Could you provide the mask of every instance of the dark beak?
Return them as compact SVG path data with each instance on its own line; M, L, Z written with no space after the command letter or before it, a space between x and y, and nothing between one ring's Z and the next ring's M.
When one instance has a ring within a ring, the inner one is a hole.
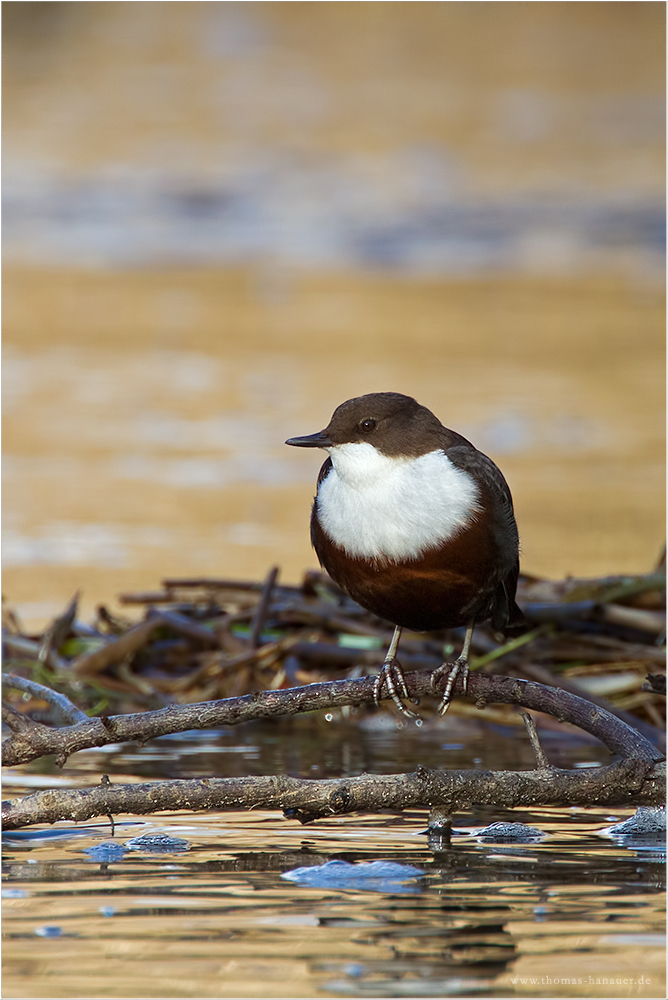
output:
M333 444L324 430L311 435L290 438L285 443L291 446L315 448L324 448L331 447Z

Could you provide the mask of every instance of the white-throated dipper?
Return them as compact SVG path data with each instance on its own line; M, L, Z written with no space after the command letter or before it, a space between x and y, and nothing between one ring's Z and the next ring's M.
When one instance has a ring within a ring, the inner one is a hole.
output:
M361 606L395 625L394 634L374 691L377 702L384 683L398 708L410 715L396 689L409 696L395 655L403 628L424 631L467 626L462 654L453 664L445 663L432 674L432 685L449 670L439 713L447 711L456 677L463 672L464 690L468 674L468 655L474 624L491 619L494 630L507 631L522 625L523 616L515 601L519 565L518 536L510 490L498 467L461 435L444 427L434 414L411 397L397 393L371 393L345 401L335 411L326 429L315 434L288 439L287 445L323 448L330 454L319 473L311 520L311 539L320 562L335 582Z

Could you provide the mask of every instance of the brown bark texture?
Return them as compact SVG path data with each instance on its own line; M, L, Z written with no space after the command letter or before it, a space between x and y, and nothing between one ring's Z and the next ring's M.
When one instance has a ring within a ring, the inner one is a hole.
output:
M664 801L665 769L661 752L641 734L604 709L566 691L525 680L497 675L471 674L466 695L481 707L489 703L506 703L549 714L562 721L572 723L600 739L611 752L623 758L618 764L584 771L567 771L545 766L545 755L537 753L537 770L517 772L465 771L436 771L421 767L411 774L320 780L293 779L283 776L182 780L116 786L108 783L86 789L45 791L3 803L3 826L7 830L38 823L51 823L61 820L84 821L94 816L178 810L261 808L282 810L286 816L306 822L325 816L353 812L400 811L411 807L436 808L446 813L476 805L514 806L657 805ZM3 764L18 765L52 753L61 766L76 751L118 742L141 741L185 730L215 728L258 719L372 702L374 677L362 677L187 705L172 705L156 711L93 719L56 729L40 725L16 729L3 745ZM409 697L433 696L430 669L406 674ZM459 679L453 693L465 696Z

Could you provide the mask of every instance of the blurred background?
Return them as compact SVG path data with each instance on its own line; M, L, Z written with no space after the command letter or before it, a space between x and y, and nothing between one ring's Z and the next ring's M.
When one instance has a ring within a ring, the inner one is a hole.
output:
M285 448L284 438L322 429L336 404L356 394L386 390L409 392L499 462L514 492L526 571L551 576L647 571L656 563L664 537L664 3L654 2L103 2L4 2L3 11L4 145L4 593L28 623L42 623L82 586L84 610L124 589L152 589L164 575L259 578L276 562L288 582L316 563L308 538L309 509L321 455Z

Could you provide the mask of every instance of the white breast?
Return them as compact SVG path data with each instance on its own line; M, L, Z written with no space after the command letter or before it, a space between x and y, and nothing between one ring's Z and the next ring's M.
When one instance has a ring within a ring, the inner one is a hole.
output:
M481 509L478 488L470 475L454 465L440 449L416 458L386 457L368 442L338 445L328 449L333 467L319 488L316 502L319 521L325 533L351 556L392 561L416 559L425 552L452 537L472 521Z

